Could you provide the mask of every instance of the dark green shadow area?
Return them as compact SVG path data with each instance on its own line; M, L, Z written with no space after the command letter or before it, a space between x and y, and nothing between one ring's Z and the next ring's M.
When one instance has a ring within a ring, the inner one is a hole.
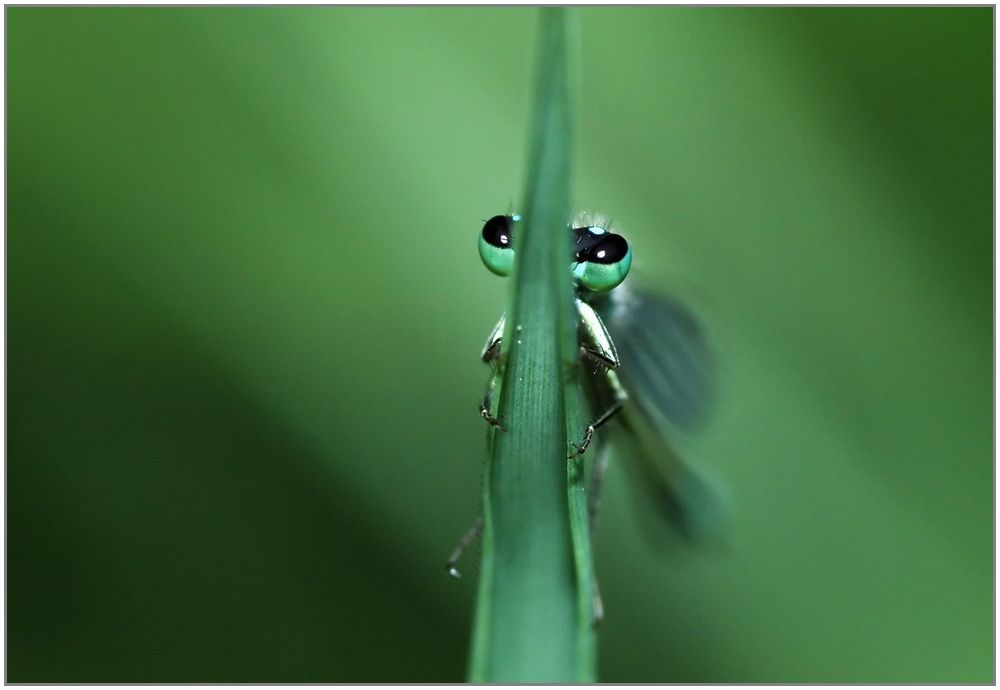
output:
M466 631L441 615L421 591L420 575L403 570L393 544L366 522L366 507L318 467L343 465L347 459L317 454L172 322L161 316L140 289L79 247L67 246L54 255L31 234L9 236L8 395L13 402L8 416L7 527L9 682L366 682L440 681L461 679ZM30 222L32 193L13 183L9 216L18 227ZM53 224L68 230L73 221L52 218ZM420 621L424 634L413 636L413 621Z

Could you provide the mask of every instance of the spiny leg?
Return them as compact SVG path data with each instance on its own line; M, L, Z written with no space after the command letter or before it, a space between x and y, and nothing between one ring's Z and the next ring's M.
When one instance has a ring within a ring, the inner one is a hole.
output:
M627 399L627 395L614 371L620 364L616 348L606 327L600 317L589 304L578 299L577 306L580 322L580 359L588 359L598 365L598 374L602 368L612 395L612 404L597 419L587 426L582 440L579 444L571 442L575 452L569 458L582 456L589 445L596 430L616 415L622 408Z
M498 418L492 415L492 401L496 383L500 368L501 344L503 331L505 326L505 315L503 315L490 333L481 354L481 359L493 368L483 399L480 405L480 414L488 424L502 431L507 431L501 424Z
M611 370L605 370L604 375L614 397L613 402L599 417L587 426L583 438L579 444L571 442L575 452L568 458L573 458L583 455L591 443L595 431L609 421L622 410L628 397L615 372Z
M500 319L491 332L481 353L481 359L493 369L482 401L480 405L480 414L489 425L504 431L507 431L500 423L498 418L492 415L492 400L499 371L502 335L505 325L505 314ZM446 565L447 573L456 578L462 577L456 566L464 553L481 532L483 524L483 519L480 515L463 536L450 556Z
M581 359L587 359L598 365L599 369L614 369L619 366L618 362L609 358L605 352L584 346L581 346L579 352Z
M487 363L492 363L497 361L500 354L502 337L505 326L505 315L502 315L500 319L490 333L481 353L481 360Z
M579 334L580 338L580 354L606 369L615 369L619 367L620 362L615 345L605 325L595 310L584 301L577 299L577 311L580 318Z
M600 317L590 305L578 298L577 307L580 318L580 358L597 364L594 375L604 372L603 382L610 392L611 404L596 420L587 426L583 439L580 444L570 442L575 451L570 459L583 455L589 445L596 430L609 421L622 410L628 397L614 370L621 365L614 342ZM593 542L596 529L596 520L600 505L600 497L609 456L608 447L604 446L599 453L592 470L590 492L588 496L588 518L590 537ZM596 628L604 619L604 608L596 573L592 572L592 625ZM595 385L600 386L602 382L594 381Z
M472 543L480 534L483 524L483 520L480 515L463 536L450 556L446 565L447 572L453 577L460 578L461 574L457 568L457 564L465 552Z
M502 426L498 417L493 416L492 411L493 395L498 375L498 371L494 370L490 377L483 399L480 405L480 414L489 425L505 432L507 429Z

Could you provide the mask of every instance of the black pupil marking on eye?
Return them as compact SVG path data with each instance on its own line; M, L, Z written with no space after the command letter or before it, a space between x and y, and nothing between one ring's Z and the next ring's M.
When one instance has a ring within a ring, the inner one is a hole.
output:
M503 249L511 247L513 222L511 216L497 215L485 222L483 229L482 236L485 241L492 246Z
M623 236L606 232L599 233L594 231L589 227L572 229L575 235L575 261L580 262L589 262L601 264L613 264L622 260L628 252L628 245Z

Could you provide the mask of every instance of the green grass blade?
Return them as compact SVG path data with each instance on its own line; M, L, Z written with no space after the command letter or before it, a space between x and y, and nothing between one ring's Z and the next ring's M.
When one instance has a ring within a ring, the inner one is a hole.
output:
M594 597L597 591L597 585L593 562L589 509L587 493L587 479L589 475L584 466L594 458L592 451L583 456L568 461L568 487L569 515L577 583L577 659L580 682L596 682L596 632L594 622ZM579 369L575 369L572 376L566 381L564 391L566 403L567 427L570 438L579 442L581 433L587 423L586 410L578 377Z
M569 497L568 464L567 407L572 408L576 436L581 432L579 407L576 383L576 315L568 258L572 250L566 224L570 213L571 83L568 59L568 11L563 8L541 9L540 53L535 115L526 200L515 239L517 252L503 343L505 370L500 386L498 412L507 432L495 432L492 455L485 466L483 560L469 679L479 682L565 682L594 680L590 605L589 544L585 519L580 530L579 511L583 485L574 484L574 498Z

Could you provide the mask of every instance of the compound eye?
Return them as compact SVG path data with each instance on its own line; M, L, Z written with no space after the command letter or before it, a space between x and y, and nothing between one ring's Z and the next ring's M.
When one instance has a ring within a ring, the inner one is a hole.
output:
M479 240L479 250L482 261L491 272L501 276L508 276L512 269L514 253L513 246L513 226L518 217L507 215L497 215L488 220L484 225Z
M589 290L599 292L611 290L622 282L627 275L631 265L632 257L631 250L626 240L620 235L608 233L602 235L594 242L577 253L577 262L574 268L574 274L580 285Z

